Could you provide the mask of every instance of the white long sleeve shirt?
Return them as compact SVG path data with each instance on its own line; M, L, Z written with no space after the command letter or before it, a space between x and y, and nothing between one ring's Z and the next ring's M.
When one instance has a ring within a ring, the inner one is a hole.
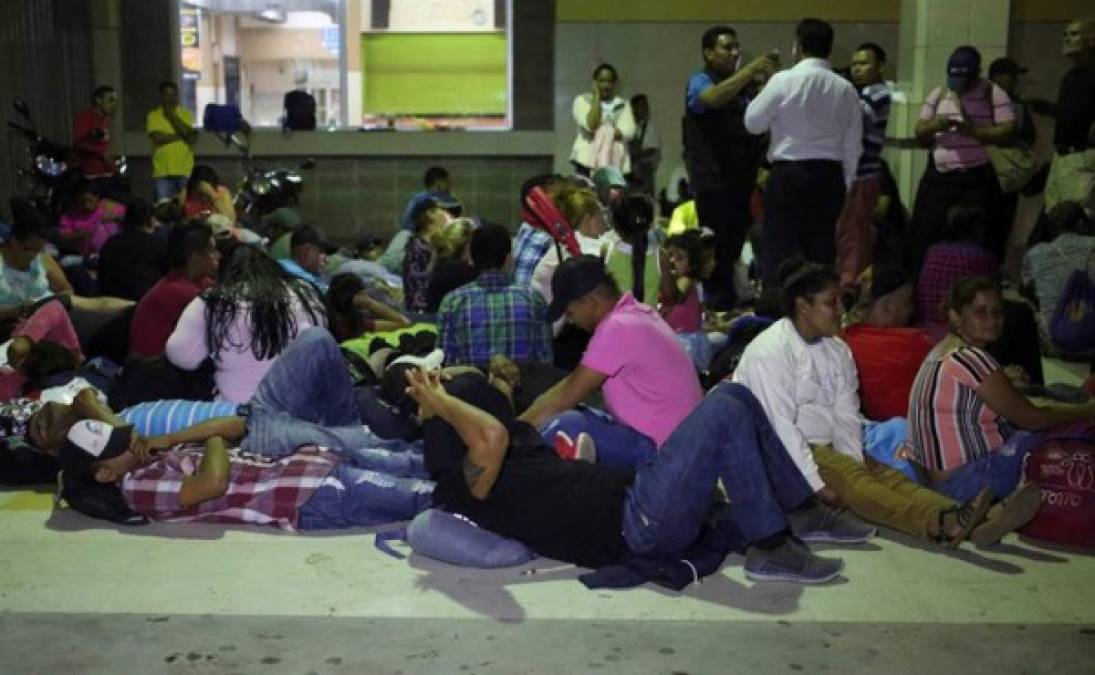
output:
M842 161L847 186L853 182L862 148L862 114L858 94L853 84L832 71L828 60L807 57L790 69L776 73L748 106L744 118L744 126L752 135L771 131L768 159L772 161L794 161L816 159Z
M825 487L809 448L810 444L827 444L858 461L863 462L862 421L859 411L857 370L849 348L840 338L824 338L808 345L800 336L790 319L784 318L772 325L752 341L745 350L732 379L749 388L761 404L774 429L805 478L815 491Z

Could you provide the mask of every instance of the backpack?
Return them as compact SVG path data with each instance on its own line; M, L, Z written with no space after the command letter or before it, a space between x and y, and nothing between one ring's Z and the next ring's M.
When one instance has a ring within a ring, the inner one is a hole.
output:
M303 90L297 89L286 93L283 100L285 115L283 127L286 130L315 130L317 125L316 116L316 102L315 97Z
M1064 351L1072 353L1082 353L1095 350L1095 284L1085 269L1077 269L1071 274L1059 299L1049 326L1049 334L1053 343Z

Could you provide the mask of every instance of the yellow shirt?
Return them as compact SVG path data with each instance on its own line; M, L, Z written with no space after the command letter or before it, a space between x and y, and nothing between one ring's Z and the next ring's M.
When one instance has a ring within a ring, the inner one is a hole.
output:
M694 200L690 200L681 204L675 208L672 214L668 228L668 234L671 236L680 234L689 229L694 229L699 227L698 217Z
M152 158L153 178L172 176L189 176L193 168L194 162L194 156L191 147L182 140L176 140L169 143L154 147ZM164 114L161 107L157 106L148 113L146 124L146 133L158 132L169 134L177 133ZM194 121L192 112L180 106L175 109L179 119L188 125L193 126Z

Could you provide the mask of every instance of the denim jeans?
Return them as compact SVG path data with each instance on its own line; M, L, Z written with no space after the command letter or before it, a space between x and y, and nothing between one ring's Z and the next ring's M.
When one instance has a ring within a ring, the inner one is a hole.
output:
M247 434L240 447L247 452L268 457L289 455L302 445L321 445L337 452L370 448L397 452L407 450L409 446L405 441L380 439L361 423L349 373L337 344L329 332L322 328L314 327L302 331L280 355L259 384L249 404L251 409L247 422ZM388 460L375 453L360 453L357 464L361 468L384 469Z
M574 441L583 430L594 439L597 451L597 464L612 468L634 469L657 454L657 448L653 440L632 428L616 421L604 412L591 408L584 407L559 414L541 428L541 436L548 445L553 446L556 432L563 431Z
M805 502L813 493L771 426L760 405L750 391L740 384L724 382L713 389L662 445L655 458L639 468L625 499L623 526L625 539L631 551L641 555L671 555L684 549L694 541L710 509L717 480L722 479L731 503L731 517L747 542L754 542L784 531L788 526L784 514Z
M394 476L349 466L344 462L335 466L324 485L318 488L299 509L297 526L299 530L311 530L369 526L409 519L431 506L434 485L431 481Z
M184 176L164 176L162 177L153 178L153 185L157 201L167 198L175 198L186 185L189 177Z
M961 503L971 499L986 486L991 487L997 500L1003 499L1016 489L1021 476L1024 460L1034 445L1020 442L1027 432L1016 432L1004 445L988 454L961 466L945 480L930 487Z

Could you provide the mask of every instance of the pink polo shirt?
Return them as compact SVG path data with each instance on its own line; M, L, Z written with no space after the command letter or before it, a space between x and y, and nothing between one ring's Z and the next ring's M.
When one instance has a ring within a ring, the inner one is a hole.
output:
M1009 98L1003 89L983 78L960 96L953 91L938 87L931 92L922 106L919 118L924 121L936 116L957 121L962 119L964 110L970 124L975 127L985 127L1015 120L1015 114ZM989 163L989 158L984 146L974 139L949 130L936 134L933 151L933 156L937 169L942 172L974 168Z
M702 393L694 366L670 328L654 309L635 300L630 292L623 295L612 310L598 325L583 356L581 364L608 377L601 388L606 406L615 419L653 439L659 448L675 429L701 401Z

